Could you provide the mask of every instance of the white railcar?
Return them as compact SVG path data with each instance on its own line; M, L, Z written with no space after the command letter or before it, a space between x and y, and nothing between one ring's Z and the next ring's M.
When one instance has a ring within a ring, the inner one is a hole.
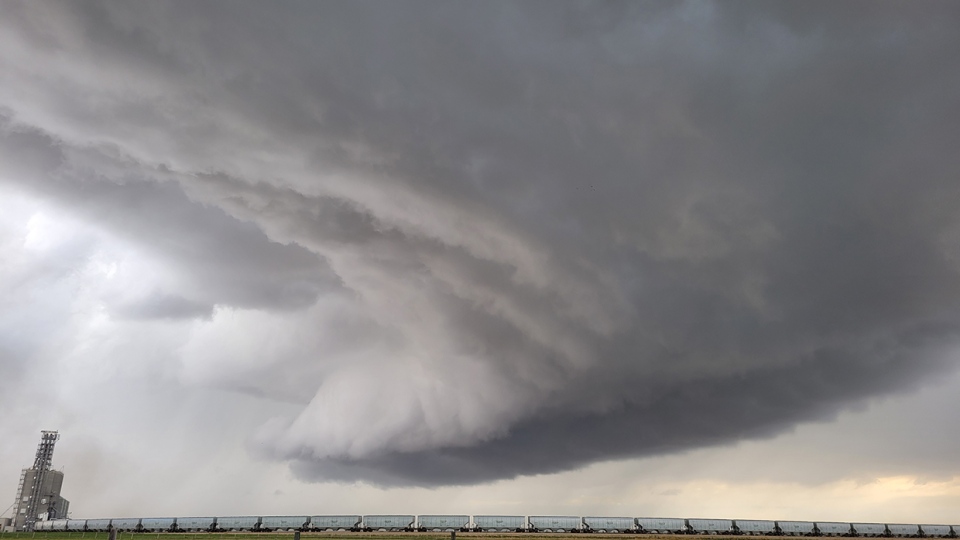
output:
M733 520L709 519L688 519L687 522L690 532L702 534L710 534L714 535L723 534L734 533Z
M45 521L40 521L35 523L34 528L35 531L46 531L51 530L52 521L48 520L43 520Z
M226 517L217 517L216 522L216 530L221 531L251 531L256 530L260 522L260 518L255 516L230 516Z
M410 531L414 528L415 516L413 515L363 515L363 525L365 529L375 531L379 530L392 531Z
M776 523L781 534L788 536L813 536L816 532L815 523L803 521L777 521Z
M529 516L528 521L530 528L535 531L556 532L569 532L575 530L579 531L582 522L580 517L576 516Z
M746 535L773 535L777 533L776 522L771 520L734 520L734 525L737 531Z
M292 530L296 531L305 529L309 520L309 516L262 516L258 530L267 532L274 531L288 531Z
M216 518L214 517L178 517L176 521L177 531L194 532L209 531L213 529Z
M85 531L86 520L74 519L68 519L67 521L66 530L71 531Z
M140 525L140 518L117 518L111 520L112 527L119 532L132 532L138 530Z
M817 529L821 536L847 536L852 534L851 524L838 522L816 522Z
M915 524L911 525L907 524L887 524L887 528L889 531L891 536L896 537L918 537L920 534L920 530L919 526Z
M481 515L473 516L474 528L478 530L486 531L507 532L521 532L527 529L525 516Z
M141 529L146 532L161 532L173 530L176 522L176 518L141 518Z
M924 536L931 537L946 537L951 536L951 527L948 525L939 525L921 524L920 528Z
M359 530L363 516L358 515L327 515L323 516L310 516L310 529L320 531L342 531Z
M90 531L100 532L109 531L111 519L87 519L86 522L86 530Z
M422 531L450 531L467 530L471 518L467 515L419 515L417 518L417 527Z
M51 520L50 525L51 530L62 531L66 531L69 520L65 519L57 519Z
M862 537L877 537L886 536L887 532L885 524L873 523L852 523L851 525L853 529L852 533Z
M584 517L583 522L586 530L599 532L614 533L631 532L635 530L635 518L625 517Z
M671 533L678 534L687 532L687 528L684 519L666 518L641 518L635 520L643 532L654 533Z

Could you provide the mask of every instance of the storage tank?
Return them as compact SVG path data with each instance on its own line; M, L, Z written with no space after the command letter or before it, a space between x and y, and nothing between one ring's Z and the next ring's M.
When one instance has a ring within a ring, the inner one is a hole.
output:
M232 516L228 517L217 517L216 522L216 529L219 531L252 531L256 529L259 523L259 517L251 516Z
M178 517L176 521L177 530L191 532L208 531L213 529L216 518L212 517Z
M411 515L363 515L363 527L368 530L407 531L414 529L415 516Z
M303 530L306 527L309 520L309 516L262 516L258 530L267 532L274 531Z
M741 534L752 535L773 535L777 533L776 522L771 520L734 520L734 526Z
M442 531L451 530L455 531L460 530L464 530L469 526L470 518L466 515L421 515L417 517L417 525L419 529L423 531L438 530Z
M688 519L687 522L690 532L702 534L713 534L713 535L730 533L734 532L733 524L733 520L711 519Z
M310 516L310 528L313 530L323 531L327 530L336 531L342 530L347 531L359 529L363 517L359 515L328 515L324 516Z
M592 531L612 533L618 533L630 531L634 531L636 526L634 518L628 517L584 517L583 522L586 530Z
M520 532L526 530L526 520L524 516L478 515L480 516L473 516L474 528L485 531L511 532L513 531Z
M111 520L112 526L119 532L130 532L138 530L140 522L140 518L116 518Z
M662 533L685 533L687 529L683 519L667 518L637 518L637 523L643 532Z
M177 518L141 518L141 527L144 532L161 532L173 529Z
M856 535L863 537L878 537L886 535L886 524L870 523L852 523L853 531Z
M782 534L788 536L813 536L816 532L814 522L796 521L777 521L776 523L781 533Z
M920 535L920 529L919 525L913 524L914 525L906 524L887 524L887 528L892 536L897 537L915 537Z
M580 529L581 519L579 516L529 516L528 521L530 528L535 531L560 532L566 532Z
M815 522L818 531L821 536L842 536L852 534L851 524L838 522Z

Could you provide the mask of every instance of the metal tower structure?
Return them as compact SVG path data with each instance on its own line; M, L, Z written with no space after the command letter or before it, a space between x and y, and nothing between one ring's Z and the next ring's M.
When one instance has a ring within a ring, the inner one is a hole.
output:
M60 436L57 431L42 431L41 439L37 449L34 465L31 469L23 469L17 495L16 505L17 509L15 516L25 514L24 529L28 531L33 530L40 511L48 512L52 509L53 499L49 501L51 508L40 508L40 504L48 502L41 496L46 485L46 477L52 466L52 459L55 445Z
M42 431L42 436L37 451L34 464L34 469L45 471L50 470L52 464L52 460L54 449L56 442L59 438L58 431Z

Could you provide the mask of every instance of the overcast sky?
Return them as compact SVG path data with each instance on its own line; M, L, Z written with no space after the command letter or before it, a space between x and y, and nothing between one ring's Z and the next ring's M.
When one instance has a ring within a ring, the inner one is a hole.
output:
M61 430L55 458L74 517L229 514L446 513L575 514L960 523L960 145L960 2L875 2L124 2L4 0L0 6L0 488L14 495L20 467L30 466L41 429Z

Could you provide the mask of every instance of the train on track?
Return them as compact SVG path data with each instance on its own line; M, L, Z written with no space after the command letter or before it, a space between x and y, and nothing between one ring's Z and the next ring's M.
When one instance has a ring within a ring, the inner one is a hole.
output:
M480 515L320 515L316 516L250 516L88 519L59 519L37 522L34 531L108 531L112 529L124 532L217 532L240 531L258 532L289 531L315 532L332 531L368 532L382 531L420 532L437 531L492 532L613 533L618 534L673 534L838 537L955 538L960 534L960 525L902 524L754 520L696 519L631 517Z

